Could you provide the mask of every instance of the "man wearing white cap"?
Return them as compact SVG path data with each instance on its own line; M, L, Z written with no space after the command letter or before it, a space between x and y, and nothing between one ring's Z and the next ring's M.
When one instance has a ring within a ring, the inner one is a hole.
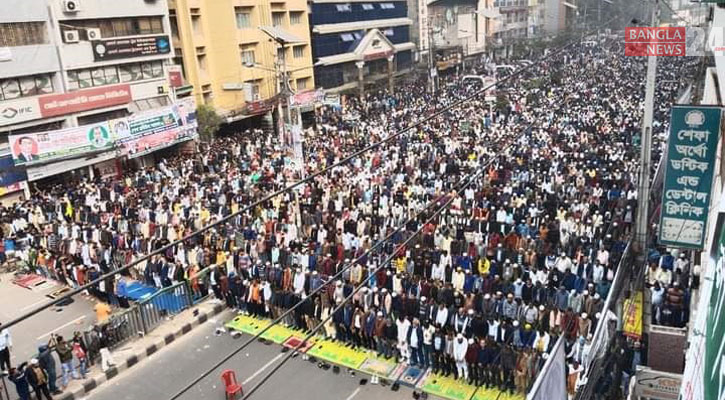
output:
M464 337L460 332L456 337L456 338L453 344L453 353L457 371L457 375L458 379L464 378L462 379L468 380L468 367L466 363L465 357L468 349L468 343Z

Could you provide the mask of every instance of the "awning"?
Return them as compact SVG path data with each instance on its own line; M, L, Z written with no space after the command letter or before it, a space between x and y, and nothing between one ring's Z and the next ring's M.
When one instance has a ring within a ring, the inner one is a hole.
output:
M368 30L376 28L380 29L401 26L413 25L412 19L408 18L389 18L391 19L368 20L362 21L315 25L312 32L320 34L338 33L362 30Z
M261 30L278 42L285 44L303 43L304 40L280 28L272 26L261 26L259 29Z

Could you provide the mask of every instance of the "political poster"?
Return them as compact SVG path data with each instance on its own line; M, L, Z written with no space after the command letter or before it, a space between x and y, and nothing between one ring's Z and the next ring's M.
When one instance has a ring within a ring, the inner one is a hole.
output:
M23 190L27 180L27 174L24 168L15 166L13 160L11 153L0 154L0 196L17 191Z
M635 340L640 340L642 336L643 320L643 291L637 291L629 298L625 299L623 306L623 334Z
M110 125L117 140L118 146L129 159L145 155L162 148L168 147L181 142L195 138L197 134L197 125L195 104L193 100L181 102L177 104L133 115L129 117L112 120Z
M672 106L670 127L662 203L659 237L660 244L670 247L699 249L703 247L706 234L711 193L714 164L720 132L721 109L717 107L695 106Z
M75 157L90 153L111 150L114 146L114 137L107 122L52 131L36 133L31 133L9 136L9 142L11 149L14 166L30 165Z

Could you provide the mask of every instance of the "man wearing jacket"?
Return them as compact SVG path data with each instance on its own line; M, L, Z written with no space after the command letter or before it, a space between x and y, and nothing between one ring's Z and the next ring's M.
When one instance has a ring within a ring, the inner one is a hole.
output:
M38 347L38 359L40 367L44 369L48 376L48 383L49 389L52 394L58 394L63 393L56 387L56 363L51 350L47 344L43 344Z
M35 392L37 396L38 400L43 400L44 395L46 400L52 400L48 385L48 375L45 370L41 368L37 359L32 359L29 366L26 370L26 375L28 382Z
M406 340L410 349L410 364L413 366L424 366L423 347L423 330L418 319L416 317L408 329Z

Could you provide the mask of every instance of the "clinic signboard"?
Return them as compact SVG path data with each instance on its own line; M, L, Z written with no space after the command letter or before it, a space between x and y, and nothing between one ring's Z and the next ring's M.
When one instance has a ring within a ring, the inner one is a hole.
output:
M92 41L93 57L96 62L131 58L160 55L165 55L171 53L170 41L168 35L160 35L156 36L139 37L115 39L96 40Z
M114 146L114 140L107 122L46 132L15 135L10 135L9 140L14 166L36 164L51 161L76 157L88 153L111 150Z
M672 106L663 194L659 236L660 244L670 247L701 249L704 244L707 226L715 159L720 132L721 116L721 109L717 107L695 106Z

